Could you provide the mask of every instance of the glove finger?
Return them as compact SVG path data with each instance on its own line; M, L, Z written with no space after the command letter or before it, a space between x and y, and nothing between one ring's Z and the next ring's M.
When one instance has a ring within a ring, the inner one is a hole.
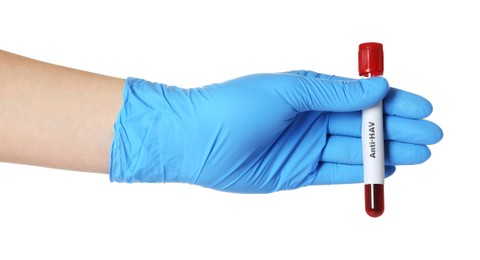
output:
M362 183L363 181L363 166L359 165L353 165L333 163L321 163L319 167L313 182L311 185L337 184ZM385 166L385 178L390 177L396 170L395 166Z
M420 119L428 117L432 112L433 108L430 102L422 96L399 89L391 88L384 100L384 113L397 116L415 119Z
M424 118L430 115L433 109L431 103L426 99L416 94L406 91L394 88L390 88L389 92L385 98L384 103L384 113L385 113L402 117L413 118L419 119ZM308 70L294 70L292 71L284 72L285 74L296 75L326 80L345 81L354 81L355 79L344 77L319 73Z
M347 81L351 81L356 79L337 76L333 75L318 73L313 71L307 70L291 70L293 71L283 72L283 73L292 75L296 75L314 78L321 79L330 80Z
M422 144L427 145L436 143L442 139L443 133L440 127L433 123L427 120L412 119L395 116L386 115L384 118L384 134L385 140L389 140L417 144ZM361 137L361 111L356 112L336 113L332 113L329 115L328 128L328 133L331 135L339 135L355 137Z
M343 81L339 80L331 80L288 74L282 74L289 76L288 80L282 79L276 85L275 91L281 95L281 99L289 103L296 112L317 111L343 112L361 110L373 106L385 97L389 88L388 83L383 77L378 77L367 79Z
M327 141L327 143L321 156L321 161L325 162L347 164L355 164L359 165L363 164L362 147L360 138L356 138L343 136L330 136ZM431 153L429 148L424 145L410 144L401 142L389 141L385 141L385 165L413 165L422 163L429 159Z

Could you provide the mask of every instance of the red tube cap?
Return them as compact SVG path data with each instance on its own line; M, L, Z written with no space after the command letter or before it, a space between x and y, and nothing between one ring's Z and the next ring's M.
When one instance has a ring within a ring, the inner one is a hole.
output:
M371 42L366 42L368 43L363 43L359 45L358 59L359 71L359 76L370 77L383 75L384 65L383 46L381 43Z

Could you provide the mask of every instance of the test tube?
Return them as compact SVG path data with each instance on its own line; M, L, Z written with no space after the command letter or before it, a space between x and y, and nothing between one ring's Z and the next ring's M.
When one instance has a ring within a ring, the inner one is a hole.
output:
M365 209L367 214L372 217L378 217L382 215L384 211L384 173L385 169L384 162L384 148L383 125L383 102L381 101L372 107L362 111L362 147L363 153L364 175ZM358 59L359 71L359 75L365 77L373 77L383 75L383 48L382 44L374 42L367 42L359 45Z

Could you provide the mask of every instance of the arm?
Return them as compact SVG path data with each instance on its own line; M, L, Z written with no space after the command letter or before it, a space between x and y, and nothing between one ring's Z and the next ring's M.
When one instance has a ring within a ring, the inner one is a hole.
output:
M0 52L0 161L14 163L26 164L81 171L108 173L110 157L110 148L113 137L113 126L122 105L122 93L125 80L45 63L3 51Z
M313 185L363 182L360 134L361 111L384 99L386 146L386 176L393 174L396 165L419 164L429 159L431 153L427 146L440 141L443 134L437 125L424 119L433 111L429 101L417 95L390 87L385 79L378 77L370 79L352 80L306 71L254 74L200 88L186 90L180 88L133 78L124 80L48 64L0 51L0 161L82 171L111 173L110 180L120 182L185 182L224 191L246 193L265 193ZM128 97L123 105L122 93ZM110 151L112 146L112 163L110 168Z

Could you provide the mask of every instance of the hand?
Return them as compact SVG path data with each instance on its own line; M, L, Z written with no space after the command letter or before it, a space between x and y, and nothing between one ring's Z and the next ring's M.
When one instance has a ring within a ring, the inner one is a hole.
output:
M361 142L361 110L377 103L384 98L385 128L385 150L386 176L393 174L396 165L419 164L431 157L428 145L438 142L442 137L442 130L434 123L424 120L432 111L432 106L427 100L417 95L389 87L387 81L381 77L358 80L335 77L307 71L294 71L285 73L249 75L222 83L194 89L183 89L132 78L128 78L124 92L124 104L115 127L115 136L112 148L111 180L122 182L180 182L193 184L224 191L244 193L264 193L298 188L309 185L355 183L363 181Z

